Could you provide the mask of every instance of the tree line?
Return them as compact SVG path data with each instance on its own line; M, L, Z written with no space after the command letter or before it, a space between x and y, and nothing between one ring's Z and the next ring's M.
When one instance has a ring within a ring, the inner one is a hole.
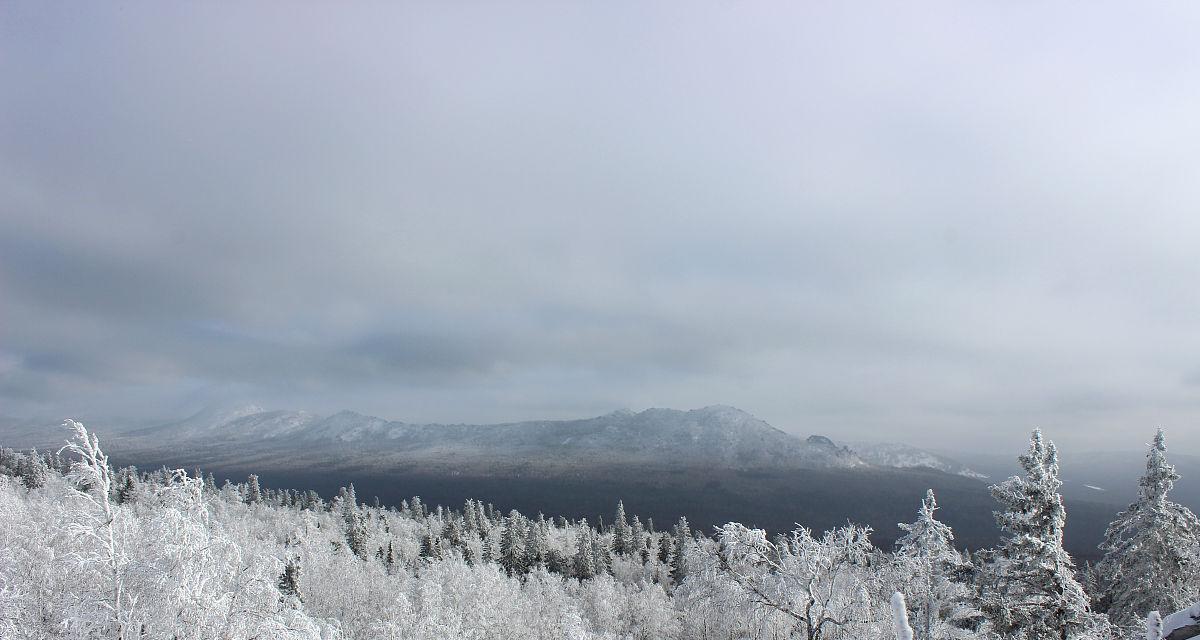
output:
M1109 525L1098 564L1078 568L1061 546L1066 521L1056 447L1035 430L1020 461L1023 473L992 486L1002 543L968 554L955 547L953 530L939 519L936 495L928 491L893 550L878 549L871 541L871 529L851 524L820 533L801 527L780 536L732 522L707 533L693 530L685 517L663 528L627 512L619 500L610 522L524 514L470 499L456 508L427 505L417 496L392 506L362 503L351 484L327 500L315 492L264 488L256 476L218 486L210 473L111 467L96 437L77 422L67 421L74 437L60 452L0 453L0 638L506 638L847 639L892 638L903 628L920 640L964 638L1050 640L1141 638L1150 612L1171 613L1200 599L1200 522L1190 510L1167 499L1178 474L1166 459L1165 436L1159 430L1148 450L1138 498Z

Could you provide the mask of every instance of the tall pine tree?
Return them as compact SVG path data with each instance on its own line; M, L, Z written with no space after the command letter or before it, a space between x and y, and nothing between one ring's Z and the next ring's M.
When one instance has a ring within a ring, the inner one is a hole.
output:
M906 533L897 541L896 560L908 578L904 589L908 606L913 614L912 621L919 639L924 640L953 636L960 629L973 626L974 617L979 613L965 604L970 600L969 588L961 578L969 573L970 565L953 545L954 536L950 527L936 518L937 504L933 490L928 490L914 522L910 524L900 524L899 528Z
M1016 476L991 487L993 496L1004 508L996 513L998 525L1009 535L1000 548L986 554L985 576L980 582L982 608L996 630L1003 635L1038 640L1069 640L1083 637L1099 622L1090 614L1088 599L1074 575L1074 563L1062 546L1066 515L1059 489L1061 485L1056 449L1052 442L1045 442L1039 429L1032 432L1029 450L1018 458L1026 476Z
M617 507L613 526L612 551L619 555L626 555L631 552L631 530L627 520L623 502L619 500Z
M515 509L510 512L502 532L500 546L500 562L509 575L523 575L528 569L526 559L526 539L528 527L526 519Z
M687 518L681 516L674 528L674 547L672 551L670 560L671 566L671 577L675 585L681 584L686 575L686 553L688 545L691 541L692 533Z
M1141 478L1138 498L1110 524L1100 548L1106 554L1095 568L1097 609L1106 611L1113 622L1125 627L1137 627L1150 611L1171 612L1185 608L1200 598L1200 520L1188 508L1168 500L1166 496L1180 476L1165 458L1166 449L1164 433L1160 428L1148 450L1145 474Z

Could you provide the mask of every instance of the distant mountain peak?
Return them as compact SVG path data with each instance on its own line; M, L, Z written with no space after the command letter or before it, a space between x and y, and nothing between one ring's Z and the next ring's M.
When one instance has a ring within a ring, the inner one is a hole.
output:
M739 408L728 405L717 404L690 410L694 413L701 413L713 415L723 415L745 417L753 417L751 414Z

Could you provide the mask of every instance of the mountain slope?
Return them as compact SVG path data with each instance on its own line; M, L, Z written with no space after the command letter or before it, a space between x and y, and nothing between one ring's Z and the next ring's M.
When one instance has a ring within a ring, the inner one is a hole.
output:
M348 455L354 452L371 453L361 464L433 467L453 466L456 471L523 468L547 471L617 465L650 465L668 467L718 467L728 469L785 468L850 468L866 466L852 451L820 436L804 440L779 430L739 409L722 405L693 410L651 409L636 413L626 410L581 420L520 422L490 425L408 424L346 411L323 418L306 412L242 410L212 415L206 424L201 414L177 423L132 432L118 442L124 450L155 450L169 443L209 450L231 447L239 453L268 450L291 454L302 451L322 451Z
M928 468L952 474L984 480L989 478L989 476L974 470L952 458L900 443L875 443L854 442L845 444L851 449L865 462L873 466L903 468Z

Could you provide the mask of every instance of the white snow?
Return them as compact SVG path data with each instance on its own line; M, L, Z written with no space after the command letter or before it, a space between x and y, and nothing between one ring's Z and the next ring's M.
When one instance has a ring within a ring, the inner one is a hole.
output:
M1169 638L1173 632L1189 626L1200 625L1200 602L1198 602L1187 608L1167 616L1162 621L1162 626L1161 637L1165 639L1176 640L1186 640L1200 637L1200 629L1197 629L1197 633L1190 635L1183 635L1176 638Z
M897 590L892 596L891 602L894 618L894 627L896 640L913 640L913 631L908 620L906 603L903 594Z

